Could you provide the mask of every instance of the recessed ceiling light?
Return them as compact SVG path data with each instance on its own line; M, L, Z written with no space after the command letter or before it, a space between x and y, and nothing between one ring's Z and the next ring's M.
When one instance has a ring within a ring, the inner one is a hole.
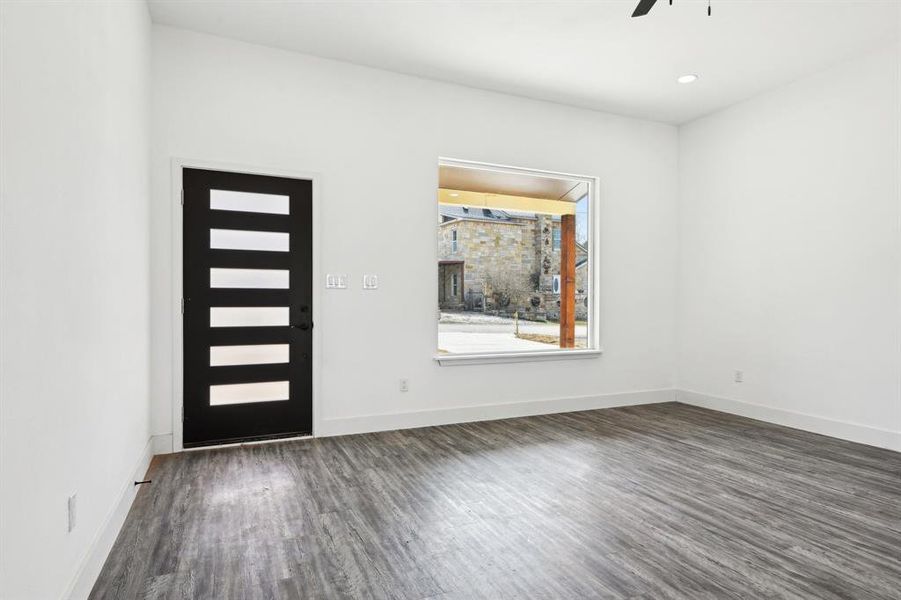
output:
M460 195L457 193L450 193L449 196L452 197L457 197Z
M678 83L685 84L692 83L698 80L699 76L695 74L686 74L677 78Z

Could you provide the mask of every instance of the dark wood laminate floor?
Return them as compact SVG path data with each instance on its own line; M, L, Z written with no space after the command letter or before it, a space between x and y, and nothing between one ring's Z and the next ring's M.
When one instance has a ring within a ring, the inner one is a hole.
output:
M678 404L642 406L158 456L151 467L152 484L141 490L90 598L195 598L199 599L334 598L466 599L535 598L683 599L732 598L901 599L901 454Z

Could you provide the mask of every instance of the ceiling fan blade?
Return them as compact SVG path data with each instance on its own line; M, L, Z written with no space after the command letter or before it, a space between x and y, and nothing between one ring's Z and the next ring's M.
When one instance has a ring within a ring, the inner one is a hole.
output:
M655 4L657 0L640 0L640 1L632 15L632 18L646 15L651 9Z

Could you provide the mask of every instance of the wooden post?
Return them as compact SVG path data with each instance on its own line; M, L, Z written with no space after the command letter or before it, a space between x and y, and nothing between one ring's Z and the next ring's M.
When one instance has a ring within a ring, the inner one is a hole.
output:
M575 348L575 291L576 283L575 260L576 256L575 233L575 214L561 215L561 233L560 298L560 348Z

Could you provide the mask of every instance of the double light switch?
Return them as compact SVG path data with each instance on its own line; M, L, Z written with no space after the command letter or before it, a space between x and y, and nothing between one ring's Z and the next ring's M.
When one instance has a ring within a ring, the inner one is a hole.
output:
M348 275L344 274L327 274L326 279L326 289L347 289L348 285ZM373 290L378 289L379 282L377 274L364 274L362 280L362 289L367 290Z

